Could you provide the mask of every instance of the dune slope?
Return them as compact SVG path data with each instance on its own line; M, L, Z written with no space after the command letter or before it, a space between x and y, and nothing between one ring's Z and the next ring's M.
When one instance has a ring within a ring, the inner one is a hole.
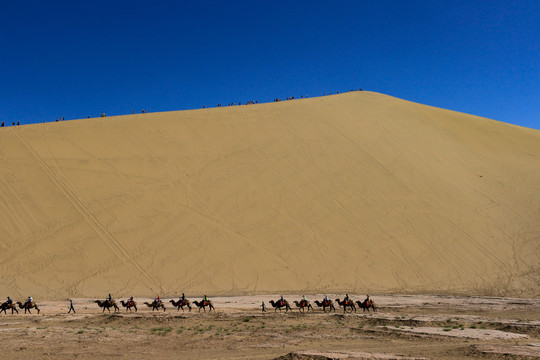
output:
M0 231L0 296L29 296L58 300L66 297L140 296L191 294L219 295L299 291L309 293L348 291L352 293L409 292L503 295L535 297L540 295L540 132L470 115L426 106L371 92L355 92L338 95L267 104L163 113L152 113L6 128L0 130Z

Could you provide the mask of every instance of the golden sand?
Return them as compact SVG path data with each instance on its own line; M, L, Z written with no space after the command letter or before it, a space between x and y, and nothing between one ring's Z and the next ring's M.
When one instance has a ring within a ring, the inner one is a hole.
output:
M69 297L140 296L188 294L229 295L296 292L431 293L502 295L537 297L540 293L540 131L423 105L372 92L353 92L339 95L266 104L162 113L151 113L4 128L0 129L0 252L0 296L60 299Z

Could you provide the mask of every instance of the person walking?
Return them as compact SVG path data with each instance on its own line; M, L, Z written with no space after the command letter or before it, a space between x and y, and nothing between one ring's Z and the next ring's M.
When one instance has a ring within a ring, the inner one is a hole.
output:
M68 300L70 301L70 305L68 313L71 313L72 310L74 314L76 312L74 308L73 301L72 299Z
M262 310L262 312L266 312L265 307L266 309L266 306L263 300L262 302L262 306L261 304Z

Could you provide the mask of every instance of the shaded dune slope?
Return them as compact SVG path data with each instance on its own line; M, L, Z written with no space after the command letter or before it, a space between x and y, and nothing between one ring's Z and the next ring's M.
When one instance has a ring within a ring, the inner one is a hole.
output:
M46 298L122 296L171 296L179 293L218 295L301 291L307 293L347 291L353 293L401 292L454 293L535 297L540 294L540 132L474 116L418 104L371 92L356 92L333 96L258 105L124 116L6 128L0 131L0 254L0 294Z

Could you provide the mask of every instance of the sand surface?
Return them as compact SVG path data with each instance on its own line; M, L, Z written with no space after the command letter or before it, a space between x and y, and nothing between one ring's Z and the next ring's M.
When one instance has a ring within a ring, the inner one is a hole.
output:
M199 296L286 293L417 293L539 297L540 288L540 132L474 116L426 106L371 92L353 92L339 95L266 104L162 113L152 113L4 128L0 130L0 252L0 295L21 300L31 295L40 301L113 296L177 296L183 292Z
M498 298L414 295L371 295L378 306L377 312L344 313L340 307L333 313L324 313L317 306L313 312L301 313L296 308L289 312L260 311L259 302L278 298L278 294L264 296L212 297L216 312L176 311L165 298L166 311L155 312L141 303L152 299L137 298L138 312L128 312L123 308L117 313L103 313L91 299L75 299L76 314L67 314L68 302L50 301L39 303L41 314L0 314L0 352L4 358L15 359L41 358L48 359L98 358L163 359L255 359L302 360L353 359L458 359L483 358L532 359L540 357L540 300L511 298ZM290 302L300 299L299 293L285 297ZM321 295L307 295L308 300L322 299ZM350 294L354 301L362 298L361 294Z

